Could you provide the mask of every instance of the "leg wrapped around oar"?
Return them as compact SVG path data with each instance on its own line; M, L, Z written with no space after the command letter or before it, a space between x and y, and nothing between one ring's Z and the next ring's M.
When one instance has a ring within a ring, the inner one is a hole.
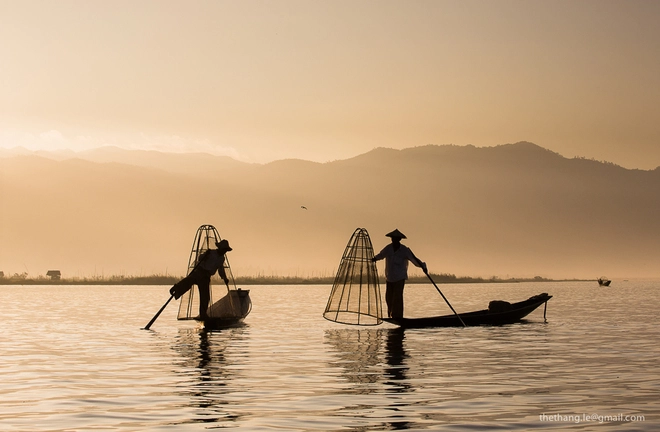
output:
M184 294L191 289L194 283L191 277L189 276L174 284L169 291L171 295L173 295L177 300Z

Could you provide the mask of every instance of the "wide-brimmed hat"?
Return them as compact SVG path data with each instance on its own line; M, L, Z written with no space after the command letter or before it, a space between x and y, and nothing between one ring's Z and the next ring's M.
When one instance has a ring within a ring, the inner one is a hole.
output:
M386 234L387 237L403 239L404 239L408 238L401 232L397 229L395 229L395 230L391 232Z
M224 239L219 242L216 242L216 247L217 245L218 250L223 250L230 251L234 250L229 246L228 240Z

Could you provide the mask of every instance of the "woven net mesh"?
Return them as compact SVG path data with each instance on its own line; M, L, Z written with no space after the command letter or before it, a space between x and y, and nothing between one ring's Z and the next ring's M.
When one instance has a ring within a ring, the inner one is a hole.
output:
M382 308L379 284L376 265L372 260L374 255L373 248L368 232L363 228L357 228L351 237L342 257L323 316L328 320L344 324L363 325L379 325L382 321Z
M251 308L251 301L236 289L234 278L227 258L225 255L224 268L229 281L229 289L217 274L211 278L209 307L206 314L212 318L237 318L247 316ZM191 251L188 266L188 275L194 269L203 253L212 248L216 248L216 243L222 240L216 228L212 225L202 225L197 230ZM178 320L194 319L199 314L199 291L196 284L181 297L178 313Z

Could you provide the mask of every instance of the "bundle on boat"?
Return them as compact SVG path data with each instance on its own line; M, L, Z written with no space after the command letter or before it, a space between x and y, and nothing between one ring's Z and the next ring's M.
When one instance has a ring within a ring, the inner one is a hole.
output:
M206 327L221 327L235 324L241 321L250 313L252 304L249 295L249 290L244 290L236 287L228 258L225 256L223 266L225 274L230 282L226 285L216 276L212 277L209 287L209 294L210 298L205 316L200 316L200 292L197 285L192 281L185 278L173 288L180 290L181 294L176 296L181 298L177 319L182 320L196 319L204 322ZM222 240L216 228L212 225L202 225L197 230L192 246L188 264L188 277L192 274L207 251L216 247Z
M364 325L379 325L382 321L382 305L376 265L372 260L374 256L372 244L367 230L363 228L357 228L352 235L344 251L323 316L328 320L343 324Z

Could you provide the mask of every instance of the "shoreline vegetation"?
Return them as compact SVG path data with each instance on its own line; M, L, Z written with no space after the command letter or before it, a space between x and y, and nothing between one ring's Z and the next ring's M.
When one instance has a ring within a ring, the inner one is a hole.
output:
M0 285L173 285L183 278L182 277L167 275L133 276L85 277L78 277L54 279L41 276L34 278L21 275L6 277L0 277ZM333 285L335 277L270 276L269 276L244 276L234 278L236 286L247 285ZM581 279L564 279L556 280L538 276L531 278L502 278L495 276L488 278L463 276L459 277L452 274L436 274L430 273L431 277L436 284L504 283L537 282L577 281ZM406 284L413 284L430 283L429 279L424 276L410 276ZM385 277L380 275L380 284L385 285ZM222 283L214 278L213 283Z

